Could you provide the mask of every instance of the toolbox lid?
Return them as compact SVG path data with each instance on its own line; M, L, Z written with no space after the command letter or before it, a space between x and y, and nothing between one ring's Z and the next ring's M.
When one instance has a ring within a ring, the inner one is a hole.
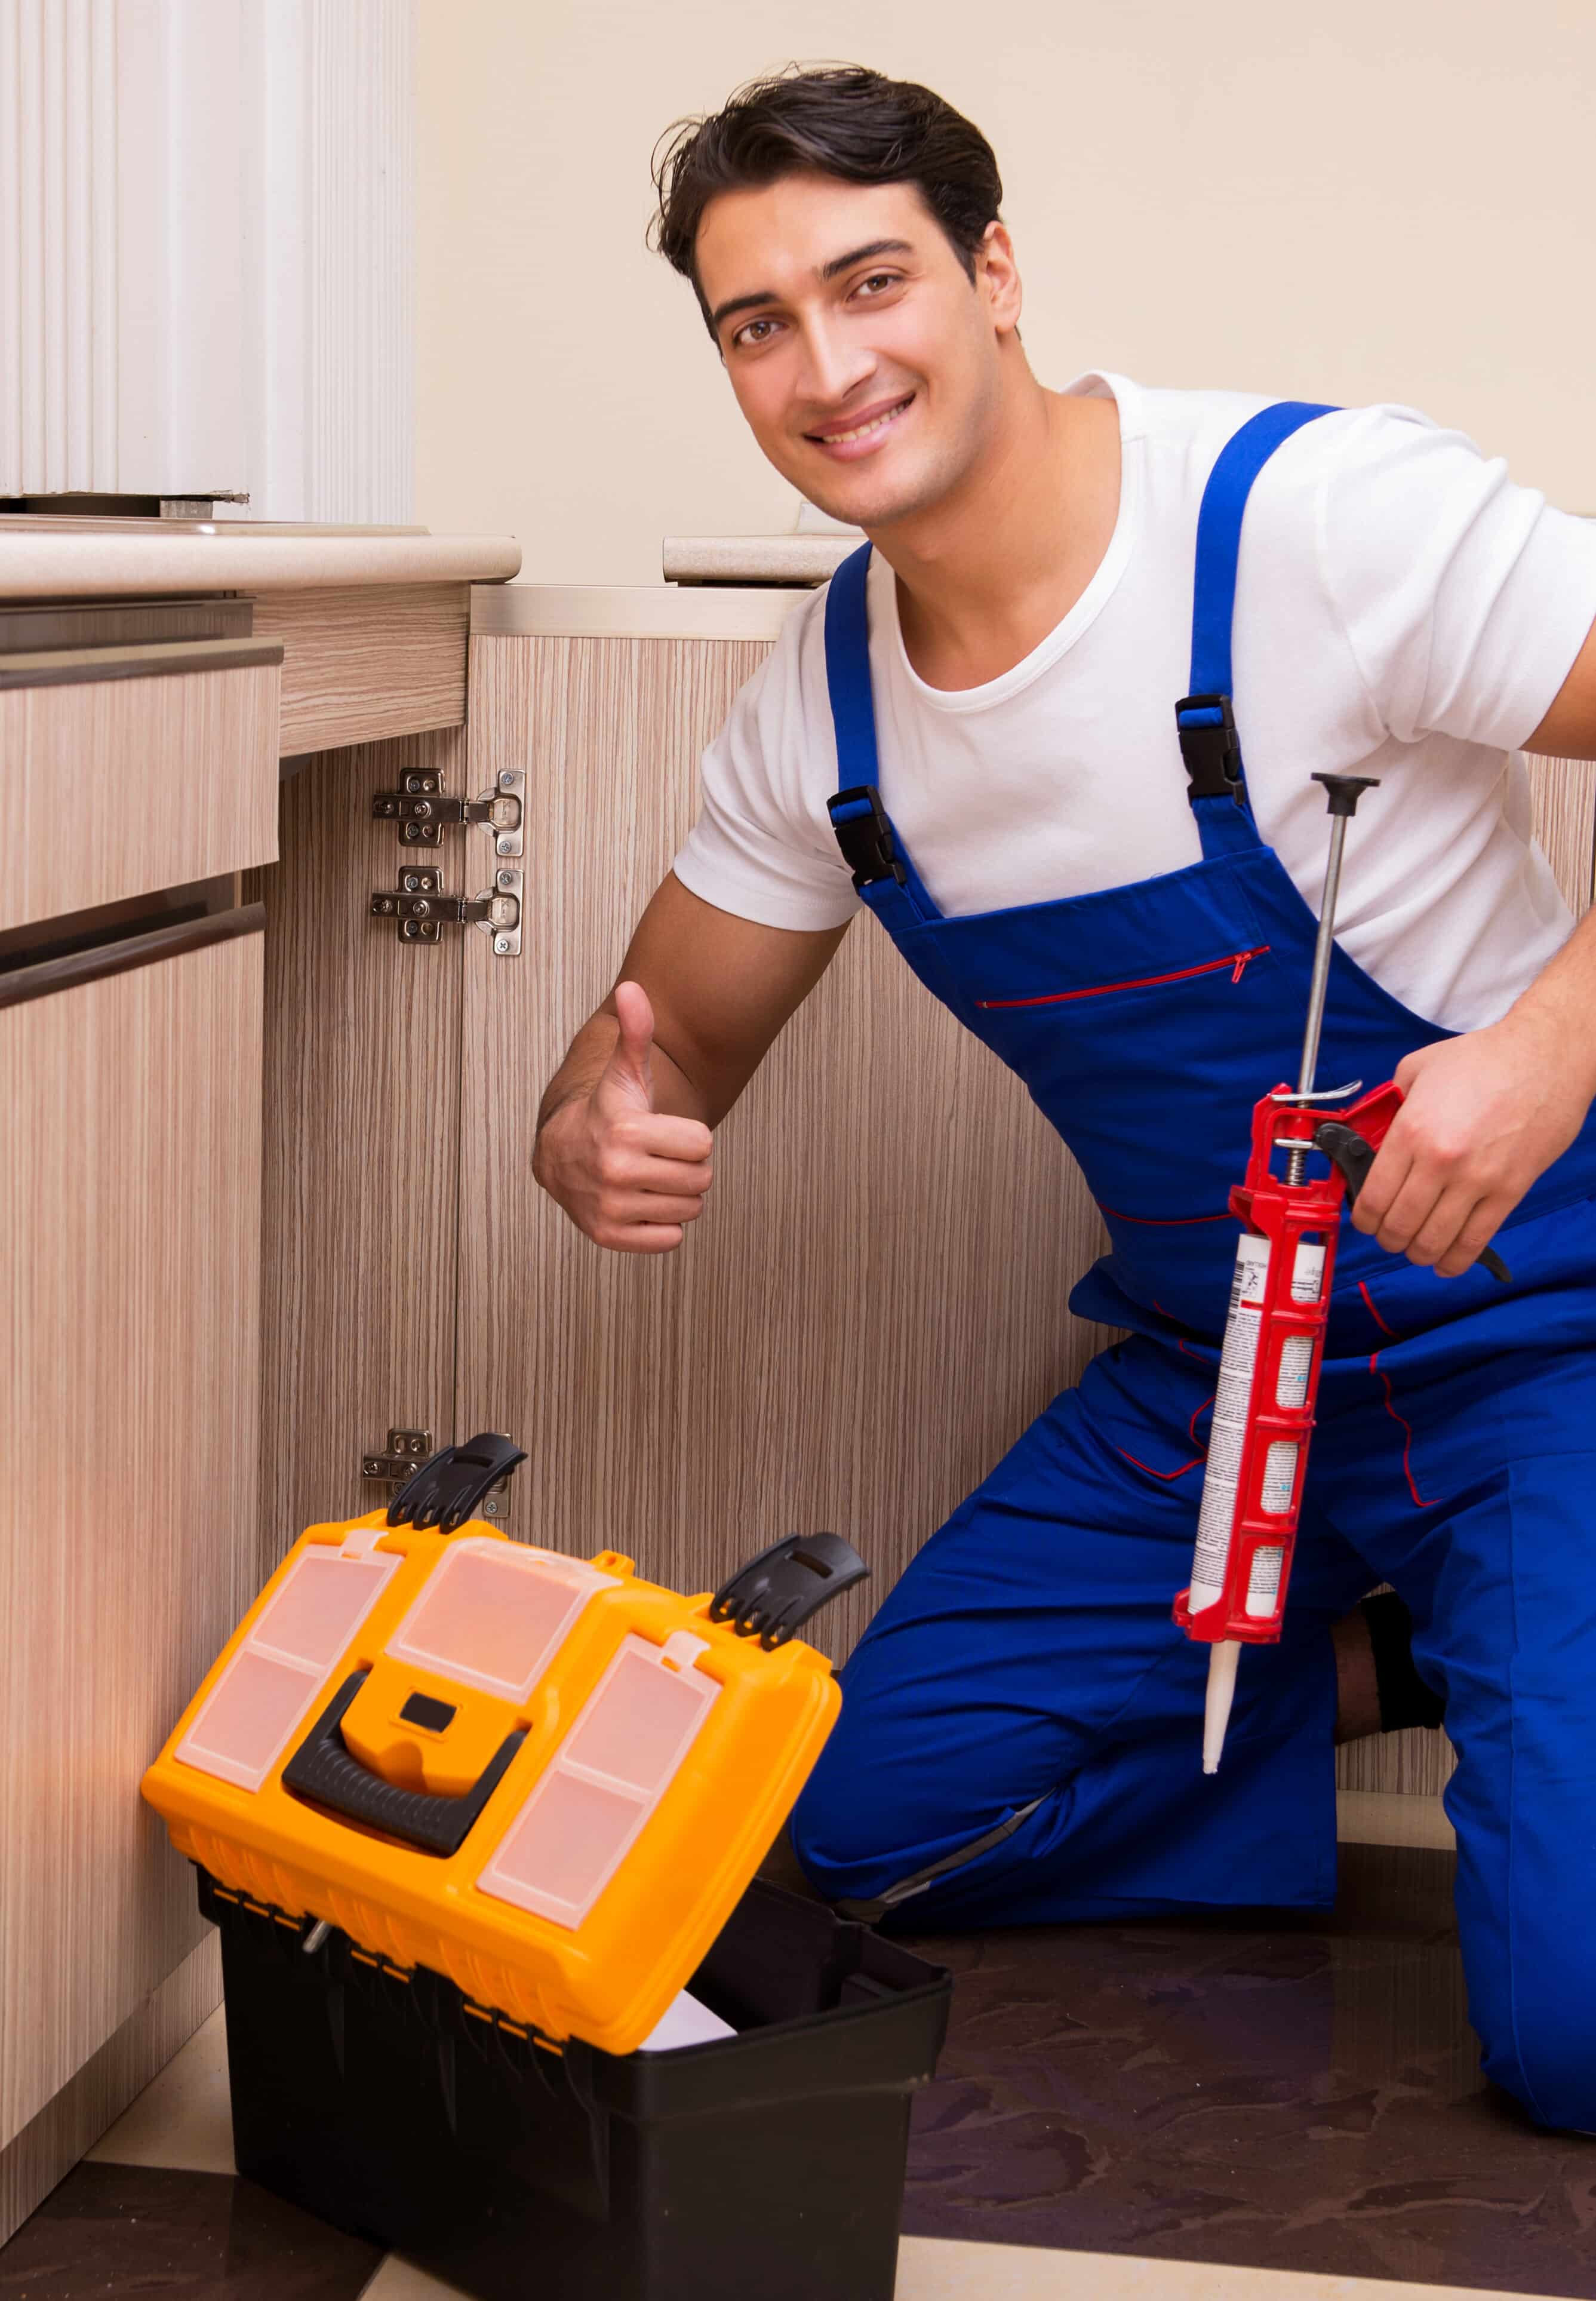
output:
M685 1596L645 1581L614 1552L587 1561L514 1542L479 1520L447 1528L390 1524L380 1515L308 1528L221 1655L144 1785L179 1845L220 1881L309 1932L325 1919L391 1970L442 1970L483 2013L557 2042L572 2035L623 2054L639 2046L695 1971L781 1826L833 1724L840 1697L826 1658L791 1634L821 1603L866 1571L837 1536L788 1537L714 1594Z

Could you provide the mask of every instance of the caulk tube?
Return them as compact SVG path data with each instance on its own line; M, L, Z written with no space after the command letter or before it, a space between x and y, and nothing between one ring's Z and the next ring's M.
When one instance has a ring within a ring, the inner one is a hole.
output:
M1216 1604L1224 1595L1253 1376L1257 1361L1271 1246L1263 1235L1245 1231L1238 1243L1199 1510L1188 1607L1192 1616ZM1206 1775L1216 1773L1233 1698L1239 1649L1237 1640L1219 1639L1211 1644L1205 1711L1202 1764Z
M1227 1596L1230 1560L1263 1326L1263 1307L1271 1255L1270 1241L1261 1234L1247 1231L1239 1241L1216 1390L1187 1607L1193 1617ZM1205 1708L1202 1770L1212 1775L1217 1770L1233 1698L1240 1641L1222 1638L1212 1642ZM1282 1353L1276 1404L1299 1406L1305 1394L1313 1347L1311 1337L1291 1337ZM1295 1476L1297 1444L1287 1440L1271 1447L1265 1475L1264 1508L1271 1511L1289 1510ZM1291 1293L1298 1301L1317 1301L1322 1284L1324 1249L1318 1240L1299 1240L1292 1271ZM1246 1611L1266 1616L1274 1609L1282 1552L1262 1550L1256 1558Z

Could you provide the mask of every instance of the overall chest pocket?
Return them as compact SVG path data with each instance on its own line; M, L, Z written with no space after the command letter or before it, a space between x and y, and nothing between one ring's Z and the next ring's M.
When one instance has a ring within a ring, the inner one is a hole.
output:
M1228 973L1231 983L1241 983L1249 965L1268 954L1271 946L1264 942L1178 968L1085 983L1074 987L1028 992L1021 995L982 997L974 1001L977 1012L990 1014L1058 1007L1075 1002L1149 992Z

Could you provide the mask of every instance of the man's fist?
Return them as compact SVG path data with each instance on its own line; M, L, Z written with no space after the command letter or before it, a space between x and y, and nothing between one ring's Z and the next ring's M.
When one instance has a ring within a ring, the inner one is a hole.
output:
M589 1092L575 1094L555 1109L540 1128L533 1157L533 1173L583 1233L599 1245L623 1251L659 1254L680 1246L687 1225L701 1214L712 1178L710 1128L697 1120L662 1114L656 1110L651 1064L654 1021L650 1001L639 984L619 983L614 995L619 1032L611 1057Z
M1526 1001L1496 1023L1415 1050L1403 1058L1393 1076L1405 1097L1351 1212L1352 1225L1391 1251L1448 1277L1466 1271L1535 1182L1578 1135L1591 1105L1591 1078L1577 1060L1578 1046L1553 1016L1537 1015Z

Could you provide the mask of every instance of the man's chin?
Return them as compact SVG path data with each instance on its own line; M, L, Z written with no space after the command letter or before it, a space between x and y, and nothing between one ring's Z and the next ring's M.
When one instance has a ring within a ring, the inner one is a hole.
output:
M923 473L915 481L900 478L893 481L867 480L862 473L855 484L845 486L799 485L807 500L829 517L871 531L886 528L932 507L945 490Z

